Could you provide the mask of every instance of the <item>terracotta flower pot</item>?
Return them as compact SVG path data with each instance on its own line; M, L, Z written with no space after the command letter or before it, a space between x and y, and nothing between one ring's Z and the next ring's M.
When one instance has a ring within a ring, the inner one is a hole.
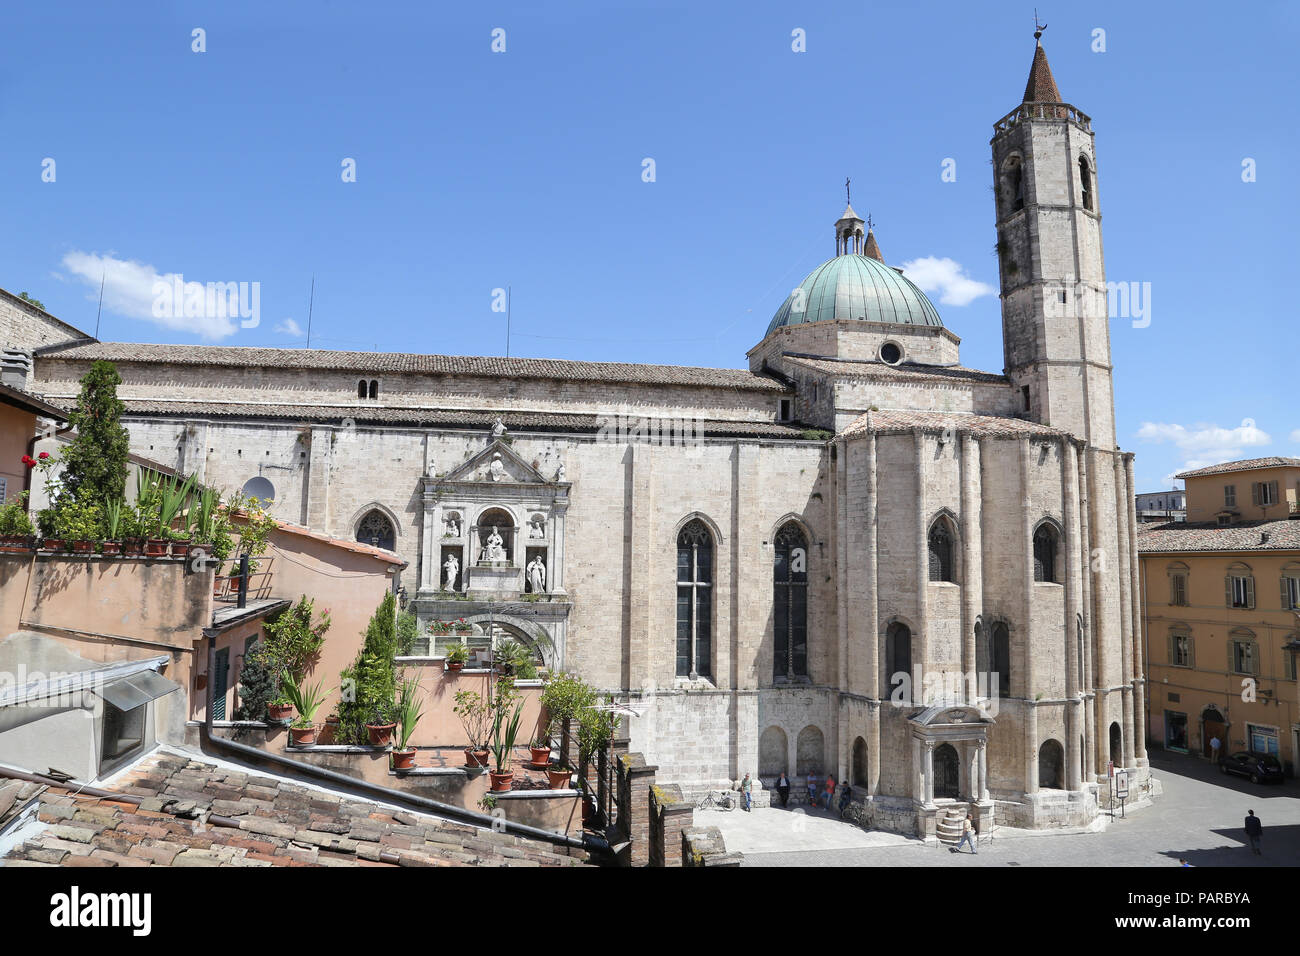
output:
M513 772L498 773L489 771L491 792L505 792L510 791L514 775Z
M549 747L534 747L530 746L530 753L531 761L534 766L545 766L549 763L551 751Z
M65 543L64 539L56 538L46 538L42 540L41 547L41 551L64 551Z
M414 766L414 759L416 752L415 748L409 748L406 750L396 750L392 751L393 770L411 770Z
M141 554L143 549L143 541L140 539L129 539L122 542L122 553L129 556L137 556Z
M559 790L568 789L570 784L570 772L566 770L548 769L547 773L550 789L555 790Z
M286 704L280 705L272 704L267 706L269 715L272 720L283 720L289 718L293 713L293 709L292 705Z
M76 540L72 542L72 552L82 554L92 553L94 549L94 542L89 540Z
M487 767L489 752L486 750L475 750L467 747L464 751L466 759L466 767L474 768Z
M144 555L152 557L167 556L170 543L168 539L150 538L145 541L144 550Z
M15 535L5 535L0 537L0 552L15 553L30 551L32 540L29 536Z
M291 741L294 746L307 746L314 745L316 736L316 728L313 726L308 728L291 727L290 730Z
M102 544L102 553L105 555L116 555L121 553L122 545L121 541L104 541Z
M385 746L390 743L391 737L396 725L395 723L380 725L366 725L371 745L376 746Z
M452 672L458 672L462 670L465 662L461 661L449 661L445 663L447 671Z

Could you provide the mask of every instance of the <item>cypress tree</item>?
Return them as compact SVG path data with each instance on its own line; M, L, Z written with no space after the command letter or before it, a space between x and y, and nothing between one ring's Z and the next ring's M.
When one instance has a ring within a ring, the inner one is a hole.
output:
M117 395L117 387L122 382L114 363L96 360L81 381L82 387L75 408L69 412L68 419L77 434L62 453L64 489L72 498L97 503L121 501L124 497L128 466L129 436L120 419L125 407Z

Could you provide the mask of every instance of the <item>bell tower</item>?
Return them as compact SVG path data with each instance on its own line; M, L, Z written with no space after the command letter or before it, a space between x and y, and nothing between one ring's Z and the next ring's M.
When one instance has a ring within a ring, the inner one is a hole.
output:
M1063 100L1049 66L1038 27L1031 70L1021 105L995 124L992 147L1003 328L1005 371L1021 395L1022 409L1029 419L1068 430L1095 448L1114 450L1115 434L1107 300L1094 139L1090 117Z

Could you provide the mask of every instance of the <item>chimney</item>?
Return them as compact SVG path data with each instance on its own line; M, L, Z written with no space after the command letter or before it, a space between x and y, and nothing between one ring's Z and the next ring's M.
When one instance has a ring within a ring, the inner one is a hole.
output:
M32 364L31 354L22 350L5 348L0 354L0 384L21 390L26 391Z

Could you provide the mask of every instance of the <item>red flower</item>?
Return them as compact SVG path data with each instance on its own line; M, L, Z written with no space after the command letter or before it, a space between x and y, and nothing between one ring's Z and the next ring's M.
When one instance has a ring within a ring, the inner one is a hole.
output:
M27 455L23 455L21 460L23 464L29 468L35 466L36 460Z
M50 453L43 451L39 453L38 458L42 460L50 458Z

